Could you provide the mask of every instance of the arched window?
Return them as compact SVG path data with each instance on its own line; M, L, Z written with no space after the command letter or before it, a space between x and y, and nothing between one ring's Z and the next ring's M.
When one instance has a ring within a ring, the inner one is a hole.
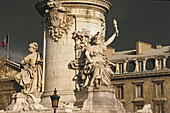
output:
M155 60L153 58L149 58L146 62L146 70L153 70L155 67Z
M170 68L170 56L168 56L168 58L166 60L166 68Z
M131 60L129 62L128 60L127 67L127 72L134 72L136 64L135 65L135 61Z

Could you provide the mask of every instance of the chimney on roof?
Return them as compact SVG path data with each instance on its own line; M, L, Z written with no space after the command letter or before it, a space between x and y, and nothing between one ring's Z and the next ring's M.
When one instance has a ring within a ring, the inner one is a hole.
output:
M162 44L157 44L156 47L156 49L161 49L162 48Z
M149 50L150 50L152 45L148 43L140 41L139 41L137 42L136 43L136 54L141 54Z

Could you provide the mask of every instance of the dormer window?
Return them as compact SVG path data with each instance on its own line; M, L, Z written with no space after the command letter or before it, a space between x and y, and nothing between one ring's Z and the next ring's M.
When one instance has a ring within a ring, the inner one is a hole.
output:
M143 61L138 61L138 71L141 72L143 71Z
M158 59L158 65L157 70L162 70L163 68L163 59Z
M120 74L124 72L123 63L118 63L119 68L118 69L118 73Z

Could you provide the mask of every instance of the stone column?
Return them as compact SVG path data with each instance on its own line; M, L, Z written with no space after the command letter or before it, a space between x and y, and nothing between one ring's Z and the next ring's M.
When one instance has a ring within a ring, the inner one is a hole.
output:
M155 57L155 69L153 70L158 70L158 61Z
M147 59L143 60L143 71L146 71L146 60Z
M116 63L116 72L114 73L119 74L119 63Z
M135 61L136 67L135 68L135 72L138 72L138 65L139 67L138 62L137 60Z
M128 72L127 71L126 69L127 65L127 62L125 62L123 63L124 67L124 73Z
M166 66L166 58L163 58L163 69L167 69Z
M45 81L44 90L41 103L45 106L47 107L51 107L50 97L53 93L54 88L56 88L58 92L57 92L60 97L60 101L59 106L60 108L62 104L62 102L73 104L75 100L74 92L75 86L74 81L72 81L73 78L76 72L67 68L69 62L75 59L75 52L74 48L75 44L73 39L72 38L72 33L75 31L80 31L85 28L89 30L90 31L92 35L96 34L98 31L103 33L104 36L105 34L105 14L107 13L111 6L110 2L106 0L70 0L42 0L36 4L36 7L38 11L42 16L45 20L47 26L45 26L46 28L46 48L45 71Z

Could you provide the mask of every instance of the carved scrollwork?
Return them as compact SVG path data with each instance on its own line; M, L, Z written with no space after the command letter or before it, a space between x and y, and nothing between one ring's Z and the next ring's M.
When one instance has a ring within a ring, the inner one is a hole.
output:
M66 8L62 7L62 4L59 2L52 1L48 2L48 4L49 9L47 11L46 9L45 22L47 27L49 31L50 38L55 41L59 41L57 40L63 36L63 34L67 34L69 30L73 23L73 17L70 12L71 11Z

